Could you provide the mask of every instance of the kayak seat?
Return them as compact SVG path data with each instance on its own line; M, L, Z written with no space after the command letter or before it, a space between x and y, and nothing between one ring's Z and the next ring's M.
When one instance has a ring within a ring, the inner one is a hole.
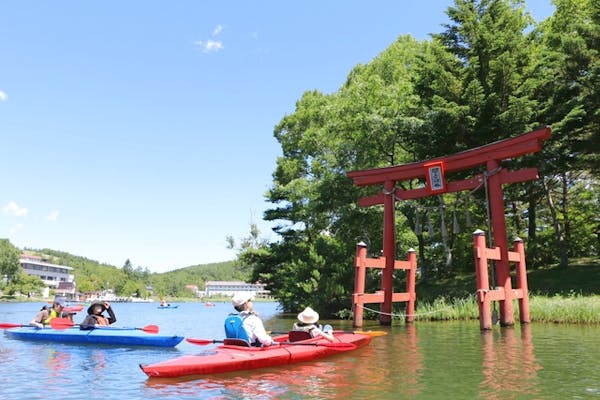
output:
M288 338L289 342L295 342L305 340L313 338L312 337L310 333L305 331L299 331L293 330L288 332Z
M228 338L223 340L223 344L226 345L231 345L245 347L251 347L249 341L243 339L235 338Z

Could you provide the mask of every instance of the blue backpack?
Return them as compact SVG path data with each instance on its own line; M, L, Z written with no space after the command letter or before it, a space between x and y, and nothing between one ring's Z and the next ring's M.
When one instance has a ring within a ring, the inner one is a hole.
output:
M243 319L237 314L231 314L225 319L224 326L226 338L235 338L244 340L249 342L249 338L247 333L243 326Z

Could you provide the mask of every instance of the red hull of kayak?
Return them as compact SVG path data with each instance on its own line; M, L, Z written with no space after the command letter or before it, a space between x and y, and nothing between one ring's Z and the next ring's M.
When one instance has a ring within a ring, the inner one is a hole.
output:
M322 339L313 339L296 343L311 343L317 345L303 345L285 344L260 348L252 348L224 345L193 355L188 355L165 361L146 365L139 366L149 377L178 377L192 375L214 374L228 372L277 366L308 361L353 350L369 344L373 337L367 335L342 333L344 334L336 334L336 339L345 343L351 343L357 346L341 347L327 347L328 340ZM285 342L287 336L277 339Z

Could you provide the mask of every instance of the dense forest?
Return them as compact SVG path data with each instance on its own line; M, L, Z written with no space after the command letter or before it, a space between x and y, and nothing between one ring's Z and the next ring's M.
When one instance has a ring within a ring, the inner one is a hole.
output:
M382 207L358 207L357 200L383 190L375 187L356 188L346 174L352 171L399 165L457 153L549 125L553 133L541 152L517 159L502 161L501 167L509 170L537 166L540 176L538 180L504 186L508 240L518 236L525 241L529 269L554 264L566 267L570 258L599 254L600 171L600 1L596 0L555 0L556 12L545 21L535 22L527 12L524 0L458 0L446 11L449 19L430 40L421 41L402 35L368 64L355 66L338 92L327 94L309 90L297 101L295 111L283 118L273 132L282 149L267 198L272 205L263 218L274 222L281 241L241 252L240 259L254 270L254 279L261 279L281 302L284 309L292 312L308 304L327 313L350 307L353 287L353 259L357 242L366 242L373 257L382 251ZM421 282L445 279L473 269L472 232L477 229L488 230L485 189L435 196L413 201L398 201L395 209L397 256L402 259L410 247L417 249ZM380 277L375 272L368 277L368 292L380 289ZM447 179L462 179L483 172L475 169ZM423 181L404 182L404 189L422 187Z
M162 293L181 295L182 284L200 284L211 276L261 280L280 302L285 311L297 311L308 305L327 315L350 307L353 287L355 246L360 241L367 243L371 256L381 254L383 238L382 207L358 207L358 198L375 194L383 188L353 186L347 172L406 164L452 154L548 126L553 129L541 152L512 160L503 160L501 167L510 170L531 167L539 168L539 179L504 187L508 239L518 236L525 241L528 269L555 264L566 268L571 258L597 256L600 250L600 57L600 0L554 0L555 14L543 21L533 21L523 0L457 0L447 10L448 21L429 40L419 41L408 35L401 36L369 63L353 67L339 91L327 94L314 90L305 92L297 102L293 113L283 116L273 131L282 151L273 174L273 183L265 195L271 206L264 214L264 220L274 222L278 240L267 244L255 229L239 249L237 262L187 268L163 276L125 264L122 268L105 266L101 273L84 259L71 259L64 253L42 250L59 262L75 267L80 289L110 285L122 293L140 293L148 282ZM396 202L396 251L401 259L409 248L417 249L421 282L451 279L458 274L473 270L472 231L489 229L485 188L472 191L434 196L418 200ZM380 289L380 278L375 271L368 276L367 291ZM473 169L447 178L462 179L484 171ZM418 180L402 183L405 189L421 187L425 183ZM240 271L234 265L248 266Z

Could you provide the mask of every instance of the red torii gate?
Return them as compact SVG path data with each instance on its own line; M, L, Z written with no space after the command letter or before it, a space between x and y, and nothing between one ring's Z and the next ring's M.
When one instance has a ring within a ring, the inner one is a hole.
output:
M494 243L499 254L496 264L496 282L503 295L491 299L500 301L500 322L502 326L514 325L512 299L516 297L511 285L506 227L502 185L538 179L538 168L527 168L515 171L500 170L500 161L540 151L542 147L542 142L550 137L552 131L548 126L516 137L503 140L455 154L426 161L397 166L350 172L346 174L357 186L384 185L381 193L359 199L359 206L363 207L384 204L384 226L383 255L385 259L385 266L382 277L383 302L380 307L380 325L390 325L392 313L393 277L395 258L395 199L408 200L439 194L474 189L487 179L492 227ZM476 167L481 165L486 165L486 172L464 180L446 182L445 173L456 172ZM395 186L397 181L426 178L426 187L406 191ZM491 327L482 318L482 308L480 303L480 322L483 330ZM528 315L530 311L521 309L521 315ZM519 302L524 308L528 302ZM527 297L526 289L522 294ZM479 286L477 290L486 290ZM485 299L480 295L480 302ZM486 301L488 307L490 299Z

